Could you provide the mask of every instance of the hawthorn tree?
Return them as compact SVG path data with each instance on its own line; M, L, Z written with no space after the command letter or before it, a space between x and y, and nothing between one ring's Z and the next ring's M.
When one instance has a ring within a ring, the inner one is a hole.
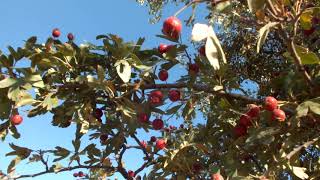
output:
M316 0L219 0L139 1L139 3L147 5L157 21L161 15L161 11L165 5L184 4L174 15L165 19L160 37L166 39L171 44L159 44L159 48L141 49L143 38L133 42L126 42L116 35L110 34L97 36L103 43L102 47L92 44L78 45L73 42L73 34L67 34L69 41L65 43L59 40L61 33L58 28L53 30L52 35L45 44L38 43L36 37L29 38L23 47L13 48L9 46L9 52L0 56L1 77L0 86L0 99L1 115L0 135L3 141L9 133L15 138L20 138L18 130L23 118L19 113L19 107L29 108L28 117L34 117L49 113L53 114L52 125L61 128L67 128L72 124L76 124L75 138L72 142L74 149L68 149L57 145L53 150L36 150L10 143L12 150L6 155L14 157L6 172L1 173L0 178L17 179L67 171L75 171L74 176L80 178L103 179L117 172L127 179L210 179L214 180L229 179L284 179L290 177L302 179L320 179L319 161L320 83L319 49L320 21L320 2ZM123 163L124 153L130 149L137 149L143 152L144 163L135 169L127 170ZM193 8L192 13L185 24L192 27L191 43L181 42L182 21L178 15L187 8ZM22 161L43 164L44 170L34 174L19 174L14 168ZM150 133L150 141L140 141L137 129L161 131L162 136L156 137ZM208 8L207 24L199 24L196 19L197 7ZM181 71L178 67L185 67L187 73L174 82L168 82L168 77L175 75L174 71ZM169 122L173 117L181 118L185 121L180 127L168 126ZM81 142L84 135L90 136L90 141L82 149ZM196 124L196 114L204 115L205 123ZM22 68L16 65L20 61L27 61L30 66ZM133 138L139 146L128 143L127 138ZM152 168L149 174L140 174L145 168ZM88 174L84 173L77 169L88 169ZM258 88L245 88L253 84ZM68 159L68 164L58 163ZM199 53L189 53L192 49ZM116 165L109 160L115 159ZM102 121L104 115L106 120Z

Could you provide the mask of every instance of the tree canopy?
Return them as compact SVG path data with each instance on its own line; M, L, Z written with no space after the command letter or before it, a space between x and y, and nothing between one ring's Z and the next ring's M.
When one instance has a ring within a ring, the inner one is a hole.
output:
M54 29L50 38L44 43L38 42L37 37L30 37L23 46L18 48L8 47L8 53L0 53L0 136L3 141L8 136L19 138L19 124L24 123L19 113L20 108L28 109L28 117L34 117L49 113L54 114L51 125L66 129L72 124L76 125L75 137L72 142L73 150L57 144L55 148L50 150L33 149L10 143L12 150L7 155L13 158L6 171L0 174L1 178L18 179L81 169L88 169L88 175L82 172L74 173L75 177L95 179L103 179L119 172L125 179L210 179L214 180L229 179L286 179L290 177L302 179L320 179L319 160L320 84L320 40L320 1L316 0L168 0L137 0L139 4L149 6L151 21L158 21L164 7L178 5L176 13L164 20L161 38L167 40L168 44L159 44L159 47L146 49L141 48L145 39L141 38L133 42L127 42L115 34L98 35L96 39L102 42L102 45L88 44L75 45L73 34L68 34L68 42L59 41L61 33L59 29ZM144 153L144 164L132 170L127 169L123 163L124 153L130 149L137 149ZM14 169L22 161L42 164L44 169L35 174L20 174ZM181 33L185 26L192 26L190 42L182 42ZM197 11L204 11L203 7L207 9L206 24L198 23ZM138 128L150 133L150 141L140 141ZM179 14L188 8L193 9L188 19L179 19ZM180 118L184 120L180 127L170 126L170 120ZM91 137L89 142L83 149L82 139L85 135ZM185 73L175 81L170 81L170 76L175 76L176 72ZM162 135L158 137L152 136L152 131L159 131ZM145 168L151 168L150 173L141 174ZM128 143L128 138L133 138L137 144ZM24 62L28 66L20 67L18 62ZM200 115L204 121L200 123L196 123ZM68 159L68 164L59 163Z

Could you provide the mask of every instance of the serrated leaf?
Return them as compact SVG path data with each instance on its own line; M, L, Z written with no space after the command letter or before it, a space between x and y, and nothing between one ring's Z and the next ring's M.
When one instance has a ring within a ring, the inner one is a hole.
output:
M259 31L257 46L257 53L259 53L261 48L265 42L265 40L266 40L271 28L279 24L278 22L269 22L269 23L262 27Z
M54 148L57 150L54 150L54 155L56 156L60 156L52 161L55 162L56 162L61 160L67 157L68 155L69 157L70 151L66 149L59 146L58 146Z

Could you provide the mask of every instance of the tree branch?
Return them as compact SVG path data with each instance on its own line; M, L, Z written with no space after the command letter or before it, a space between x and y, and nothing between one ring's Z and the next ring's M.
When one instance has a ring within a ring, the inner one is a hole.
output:
M121 173L123 177L127 179L128 178L128 174L126 170L123 168L122 163L123 156L125 152L127 149L125 145L123 145L122 148L121 153L120 151L118 162L117 160L118 165L117 170Z
M314 86L313 82L312 82L311 78L307 72L302 64L301 58L300 57L297 52L297 50L295 48L294 42L294 38L291 38L289 41L288 48L290 52L294 59L294 62L298 70L298 72L300 72L304 78L304 79L311 90L313 90Z
M249 103L260 103L263 101L261 100L245 96L240 94L232 93L228 93L224 91L216 91L212 89L214 88L207 85L196 84L190 85L186 83L176 83L174 84L143 84L139 87L142 89L168 89L175 88L179 89L180 88L191 88L196 91L202 91L218 96L222 97L231 98L248 102ZM133 86L135 85L131 85L129 86Z
M316 138L310 141L308 141L301 145L295 148L288 154L287 153L286 159L289 160L290 160L292 156L293 156L297 153L304 148L306 148L314 143L320 139L318 138Z
M69 171L77 169L94 169L98 168L102 169L106 169L110 171L115 171L116 169L116 168L108 166L87 166L82 165L78 166L70 167L63 168L59 170L57 170L51 169L34 174L25 175L21 175L13 178L13 179L30 178L32 178L38 176L46 174L54 173L58 173L62 172Z
M150 159L149 153L147 151L143 146L140 141L137 137L136 135L132 134L131 137L138 143L145 155L148 160Z

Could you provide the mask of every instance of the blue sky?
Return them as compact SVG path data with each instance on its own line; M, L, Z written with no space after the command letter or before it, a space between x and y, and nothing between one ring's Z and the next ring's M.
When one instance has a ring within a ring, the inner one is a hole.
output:
M86 41L98 43L95 39L96 35L110 33L116 34L128 41L132 40L136 40L140 37L146 37L146 42L144 46L149 48L156 47L161 43L165 41L154 36L161 33L162 22L152 25L148 21L149 17L147 8L140 6L133 0L115 0L111 1L103 0L93 0L89 1L79 0L62 0L48 1L40 0L24 1L12 0L1 2L0 11L0 20L1 24L0 39L0 49L5 50L8 45L16 46L23 45L23 41L34 35L38 37L39 41L44 42L51 34L52 28L59 28L62 33L60 40L66 40L67 33L71 32L75 35L77 43L83 43ZM50 114L35 118L29 119L25 116L26 112L20 112L25 118L23 124L17 127L22 137L18 140L14 140L9 136L4 143L0 143L0 170L5 171L12 157L3 156L11 150L8 147L8 142L13 142L18 145L30 147L36 149L52 149L58 145L71 149L71 141L74 137L74 127L65 129L61 129L50 126L51 118ZM141 152L129 151L125 156L127 168L134 170L140 166L142 156ZM26 174L34 172L42 171L41 166L23 163L17 168L17 173ZM72 179L72 172L68 172L57 175L50 174L33 178L35 180ZM164 17L172 15L179 8L172 6L165 9ZM150 136L143 132L139 132L139 136L144 140L149 140ZM188 38L190 33L190 29L184 29L184 37ZM187 13L186 11L181 17ZM171 79L176 78L171 76Z

